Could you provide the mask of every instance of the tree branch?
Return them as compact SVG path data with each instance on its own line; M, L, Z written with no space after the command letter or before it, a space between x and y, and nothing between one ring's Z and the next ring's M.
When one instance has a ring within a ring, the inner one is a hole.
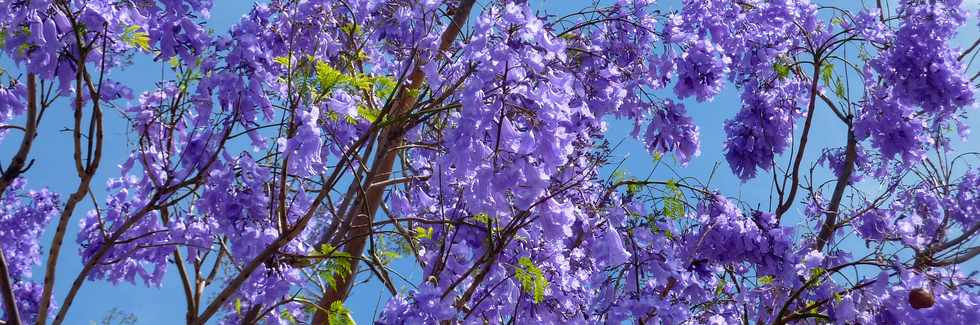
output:
M969 249L961 253L957 253L955 256L942 260L929 262L929 265L935 267L940 267L952 265L962 263L968 261L976 256L980 253L980 246L976 246Z
M23 138L16 154L12 157L10 162L0 178L0 196L4 193L6 189L24 170L25 165L34 140L36 136L37 118L36 87L35 80L36 78L34 74L28 74L27 79L27 94L28 105Z
M61 212L54 236L51 243L45 269L44 283L40 303L39 311L36 324L42 325L46 323L48 309L53 293L57 265L60 252L70 219L78 203L83 200L90 190L90 184L101 162L101 153L103 145L103 127L100 102L97 97L92 98L93 108L89 123L89 134L94 130L96 134L94 139L90 137L87 140L89 148L95 142L95 153L91 155L91 149L86 156L86 160L83 164L81 157L80 135L81 133L80 124L84 102L83 97L85 93L82 89L83 80L87 86L88 92L94 96L97 92L83 65L79 65L76 78L75 125L74 133L75 147L74 157L77 166L81 166L78 171L80 179L75 191L70 196ZM84 62L84 53L80 61Z
M20 317L13 292L11 280L7 266L6 259L2 247L0 247L0 291L2 291L4 305L5 307L5 315L10 325L20 325L21 323Z
M815 111L816 98L818 89L818 84L821 61L818 57L815 61L811 83L807 117L804 126L803 132L801 136L800 145L794 163L792 172L792 184L788 196L785 201L781 202L776 212L776 219L780 220L783 214L788 211L792 205L798 190L799 180L799 171L808 141L809 137L809 132L812 127L812 122Z
M815 245L815 251L821 251L828 241L836 229L836 222L844 191L848 185L855 166L857 141L851 129L848 129L848 140L843 169L837 180L831 201L828 207L825 220L818 235Z
M366 188L366 193L359 195L352 206L349 236L350 241L344 247L344 252L352 256L350 274L338 276L335 287L329 288L318 304L321 308L315 312L312 324L321 325L328 323L329 315L322 310L330 310L330 306L336 301L342 301L346 299L359 265L357 258L362 255L371 231L371 224L382 200L385 186L370 186L374 184L385 184L392 174L397 151L391 149L401 146L401 139L405 123L404 121L393 123L389 128L382 131L376 151L374 163L364 185L358 184L351 185ZM409 112L416 103L417 97L412 95L424 84L424 74L421 67L426 63L421 59L415 63L406 88L402 89L394 100L390 115L397 118ZM437 58L450 48L452 42L456 39L465 23L476 0L464 0L455 8L453 17L440 38L440 45L434 58Z

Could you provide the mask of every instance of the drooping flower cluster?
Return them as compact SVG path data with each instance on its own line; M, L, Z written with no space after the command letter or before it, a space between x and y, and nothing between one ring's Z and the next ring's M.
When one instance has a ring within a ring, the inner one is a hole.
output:
M14 299L18 304L22 320L31 321L37 317L40 292L40 285L32 281L32 269L41 262L41 247L39 242L43 233L52 219L58 215L60 203L58 194L51 192L46 189L36 190L26 190L26 180L22 178L16 178L0 196L0 245L6 260L8 272L12 282Z
M969 82L962 72L963 68L957 57L959 53L947 44L965 20L965 11L960 8L963 0L948 0L928 2L903 1L900 11L903 16L902 25L895 33L893 44L880 58L871 63L875 70L888 85L892 96L902 105L918 107L929 113L936 123L942 123L953 116L958 109L973 103L974 95Z
M792 264L792 229L773 228L771 217L762 212L755 213L751 218L745 216L728 200L718 195L705 200L696 213L701 230L687 239L687 245L695 259L700 259L704 271L708 271L707 265L714 263L725 264L746 262L754 264L759 275L775 275L782 279L788 270L786 263Z
M890 40L890 47L866 66L864 74L868 97L855 125L855 133L862 139L870 138L873 146L888 160L900 153L904 162L916 162L922 160L926 151L933 146L947 147L948 143L941 130L954 124L962 130L963 108L974 103L974 95L956 51L947 44L965 20L964 11L960 8L962 0L923 2L903 1L899 10L904 17L902 24ZM875 75L881 80L880 84L874 83Z
M678 96L685 97L689 89L697 89L699 102L717 94L721 85L721 76L728 75L730 81L740 88L742 107L736 116L726 122L725 156L734 173L743 180L755 177L758 170L769 170L775 158L789 147L797 119L803 115L803 99L811 91L804 81L791 72L788 62L808 45L803 39L827 37L825 27L816 18L816 7L807 1L781 1L741 3L727 1L689 1L684 4L677 33L671 33L670 39L680 39L688 48L682 57L688 60L699 60L705 62L694 66L711 68L696 74L684 72L690 64L678 63L679 80L675 88ZM686 75L695 75L700 77L692 79ZM695 84L689 80L703 81ZM688 85L701 84L696 88Z
M698 40L691 43L689 48L676 59L677 79L674 89L675 94L681 99L694 95L699 102L707 100L720 93L723 83L723 78L728 72L728 67L731 63L730 58L723 53L723 49L718 45L712 44L710 40Z
M683 105L667 101L662 110L658 108L644 135L648 150L660 154L668 152L674 152L679 162L685 164L700 153L699 134L698 126L687 115Z

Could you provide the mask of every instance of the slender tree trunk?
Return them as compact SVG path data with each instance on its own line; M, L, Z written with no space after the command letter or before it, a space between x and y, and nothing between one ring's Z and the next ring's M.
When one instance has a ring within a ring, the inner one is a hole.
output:
M336 280L336 287L330 288L318 304L322 308L315 313L312 324L320 325L328 323L329 315L322 310L330 310L330 306L337 301L343 301L347 298L359 265L358 257L362 255L366 247L367 241L371 233L371 225L374 217L382 202L385 186L380 184L391 177L397 152L396 148L401 144L406 125L402 122L395 123L389 128L384 130L378 140L374 162L364 184L354 184L350 186L359 186L364 190L364 194L358 196L350 210L353 215L348 218L351 222L348 233L344 234L348 240L343 248L344 252L356 258L350 260L351 270L350 274L340 274ZM415 106L417 98L413 94L422 87L424 76L421 67L426 63L420 59L415 62L406 87L400 91L394 101L390 115L395 119L407 113ZM463 0L456 9L452 20L441 36L438 56L447 51L465 23L476 0Z

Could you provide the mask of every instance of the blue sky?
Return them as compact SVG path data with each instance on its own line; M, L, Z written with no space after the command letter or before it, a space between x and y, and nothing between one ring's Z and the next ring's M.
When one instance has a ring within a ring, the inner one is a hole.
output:
M675 173L705 180L717 166L711 185L727 195L767 207L770 188L767 179L759 179L743 183L732 175L722 154L724 135L722 128L723 122L734 115L740 106L737 91L729 87L711 102L699 103L689 100L684 102L701 130L701 155L685 167L668 164L673 170L661 167L652 174L655 179L679 178ZM140 324L174 324L182 322L185 308L176 272L169 272L163 288L146 288L140 285L121 284L114 286L106 282L87 282L69 314L68 324L84 324L100 320L113 308L137 315ZM56 132L71 126L70 109L67 104L51 108L45 119L41 135L37 141L31 156L36 162L28 173L29 187L47 186L67 197L77 184L70 158L70 132ZM93 184L94 195L98 198L104 197L103 185L106 179L118 176L118 169L112 167L124 160L129 151L126 140L130 138L117 115L108 117L104 162ZM628 133L633 126L623 122L610 121L608 137L612 143L625 139L618 153L624 161L623 168L633 176L644 178L650 173L653 160L640 143L630 138ZM59 267L56 297L62 297L81 265L74 239L80 216L92 206L87 200L76 211L71 223ZM111 77L128 85L138 92L150 89L163 78L161 64L139 55L132 67L112 73ZM348 304L360 324L369 324L377 306L384 303L386 292L375 283L357 288ZM210 27L222 33L251 7L251 1L235 0L215 0L210 19ZM844 134L828 110L818 110L815 121L817 127L811 148L835 147L844 144ZM593 1L539 1L535 7L558 14L589 5ZM965 45L979 37L975 17L971 17L956 42ZM955 144L959 151L980 151L980 139L975 136L968 142ZM0 157L10 157L15 147L14 141L0 142ZM970 114L970 124L977 134L980 130L980 115L975 108ZM18 71L6 57L0 59L0 65L9 71ZM967 6L972 14L977 14L977 0L968 0ZM820 151L811 150L804 161L815 161ZM848 7L860 5L850 1L830 1ZM51 235L50 230L42 241L45 251ZM34 276L39 279L42 270L38 269ZM866 184L870 191L876 184ZM7 139L20 138L10 134ZM673 159L665 156L665 163Z

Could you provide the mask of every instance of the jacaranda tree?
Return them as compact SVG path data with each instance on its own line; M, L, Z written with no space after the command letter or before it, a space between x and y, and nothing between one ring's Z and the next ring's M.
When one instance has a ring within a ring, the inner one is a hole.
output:
M208 28L211 0L0 0L0 48L11 65L0 77L0 133L16 150L2 152L0 227L0 290L3 324L63 324L85 287L125 281L159 287L167 272L179 273L187 323L344 324L353 322L346 298L363 281L381 283L391 295L377 321L382 324L525 324L529 323L742 324L832 323L845 324L970 324L980 319L980 284L969 266L980 252L980 170L972 150L954 150L952 140L967 136L966 112L974 106L978 75L970 69L978 43L955 46L950 42L974 10L957 0L876 0L856 11L802 0L696 0L662 4L649 0L583 2L583 10L560 16L533 9L526 1L422 0L275 0L260 2L225 34ZM711 189L707 175L684 175L671 179L633 178L615 170L617 146L606 134L612 122L630 126L657 163L684 165L705 150L722 150L732 173L744 181L761 180L772 187L769 201L744 201ZM54 193L28 181L34 140L59 132L71 133L72 193ZM175 77L150 89L133 89L111 78L110 72L126 67L139 55L167 65ZM711 100L728 86L740 95L740 107L718 107L716 113L733 116L722 125L696 125L683 102ZM104 156L107 123L125 123L130 142L129 157ZM700 148L699 130L724 128L724 148ZM69 110L73 119L65 131L48 127L49 110ZM813 137L825 130L841 130L837 146L815 147ZM66 240L76 240L83 265L63 264ZM95 173L112 173L103 198L92 194ZM408 286L398 284L405 271L422 274ZM832 116L833 125L814 125L816 114ZM412 270L391 266L395 258L409 259ZM76 270L74 279L55 276L64 269ZM80 233L67 233L70 223L80 224Z

